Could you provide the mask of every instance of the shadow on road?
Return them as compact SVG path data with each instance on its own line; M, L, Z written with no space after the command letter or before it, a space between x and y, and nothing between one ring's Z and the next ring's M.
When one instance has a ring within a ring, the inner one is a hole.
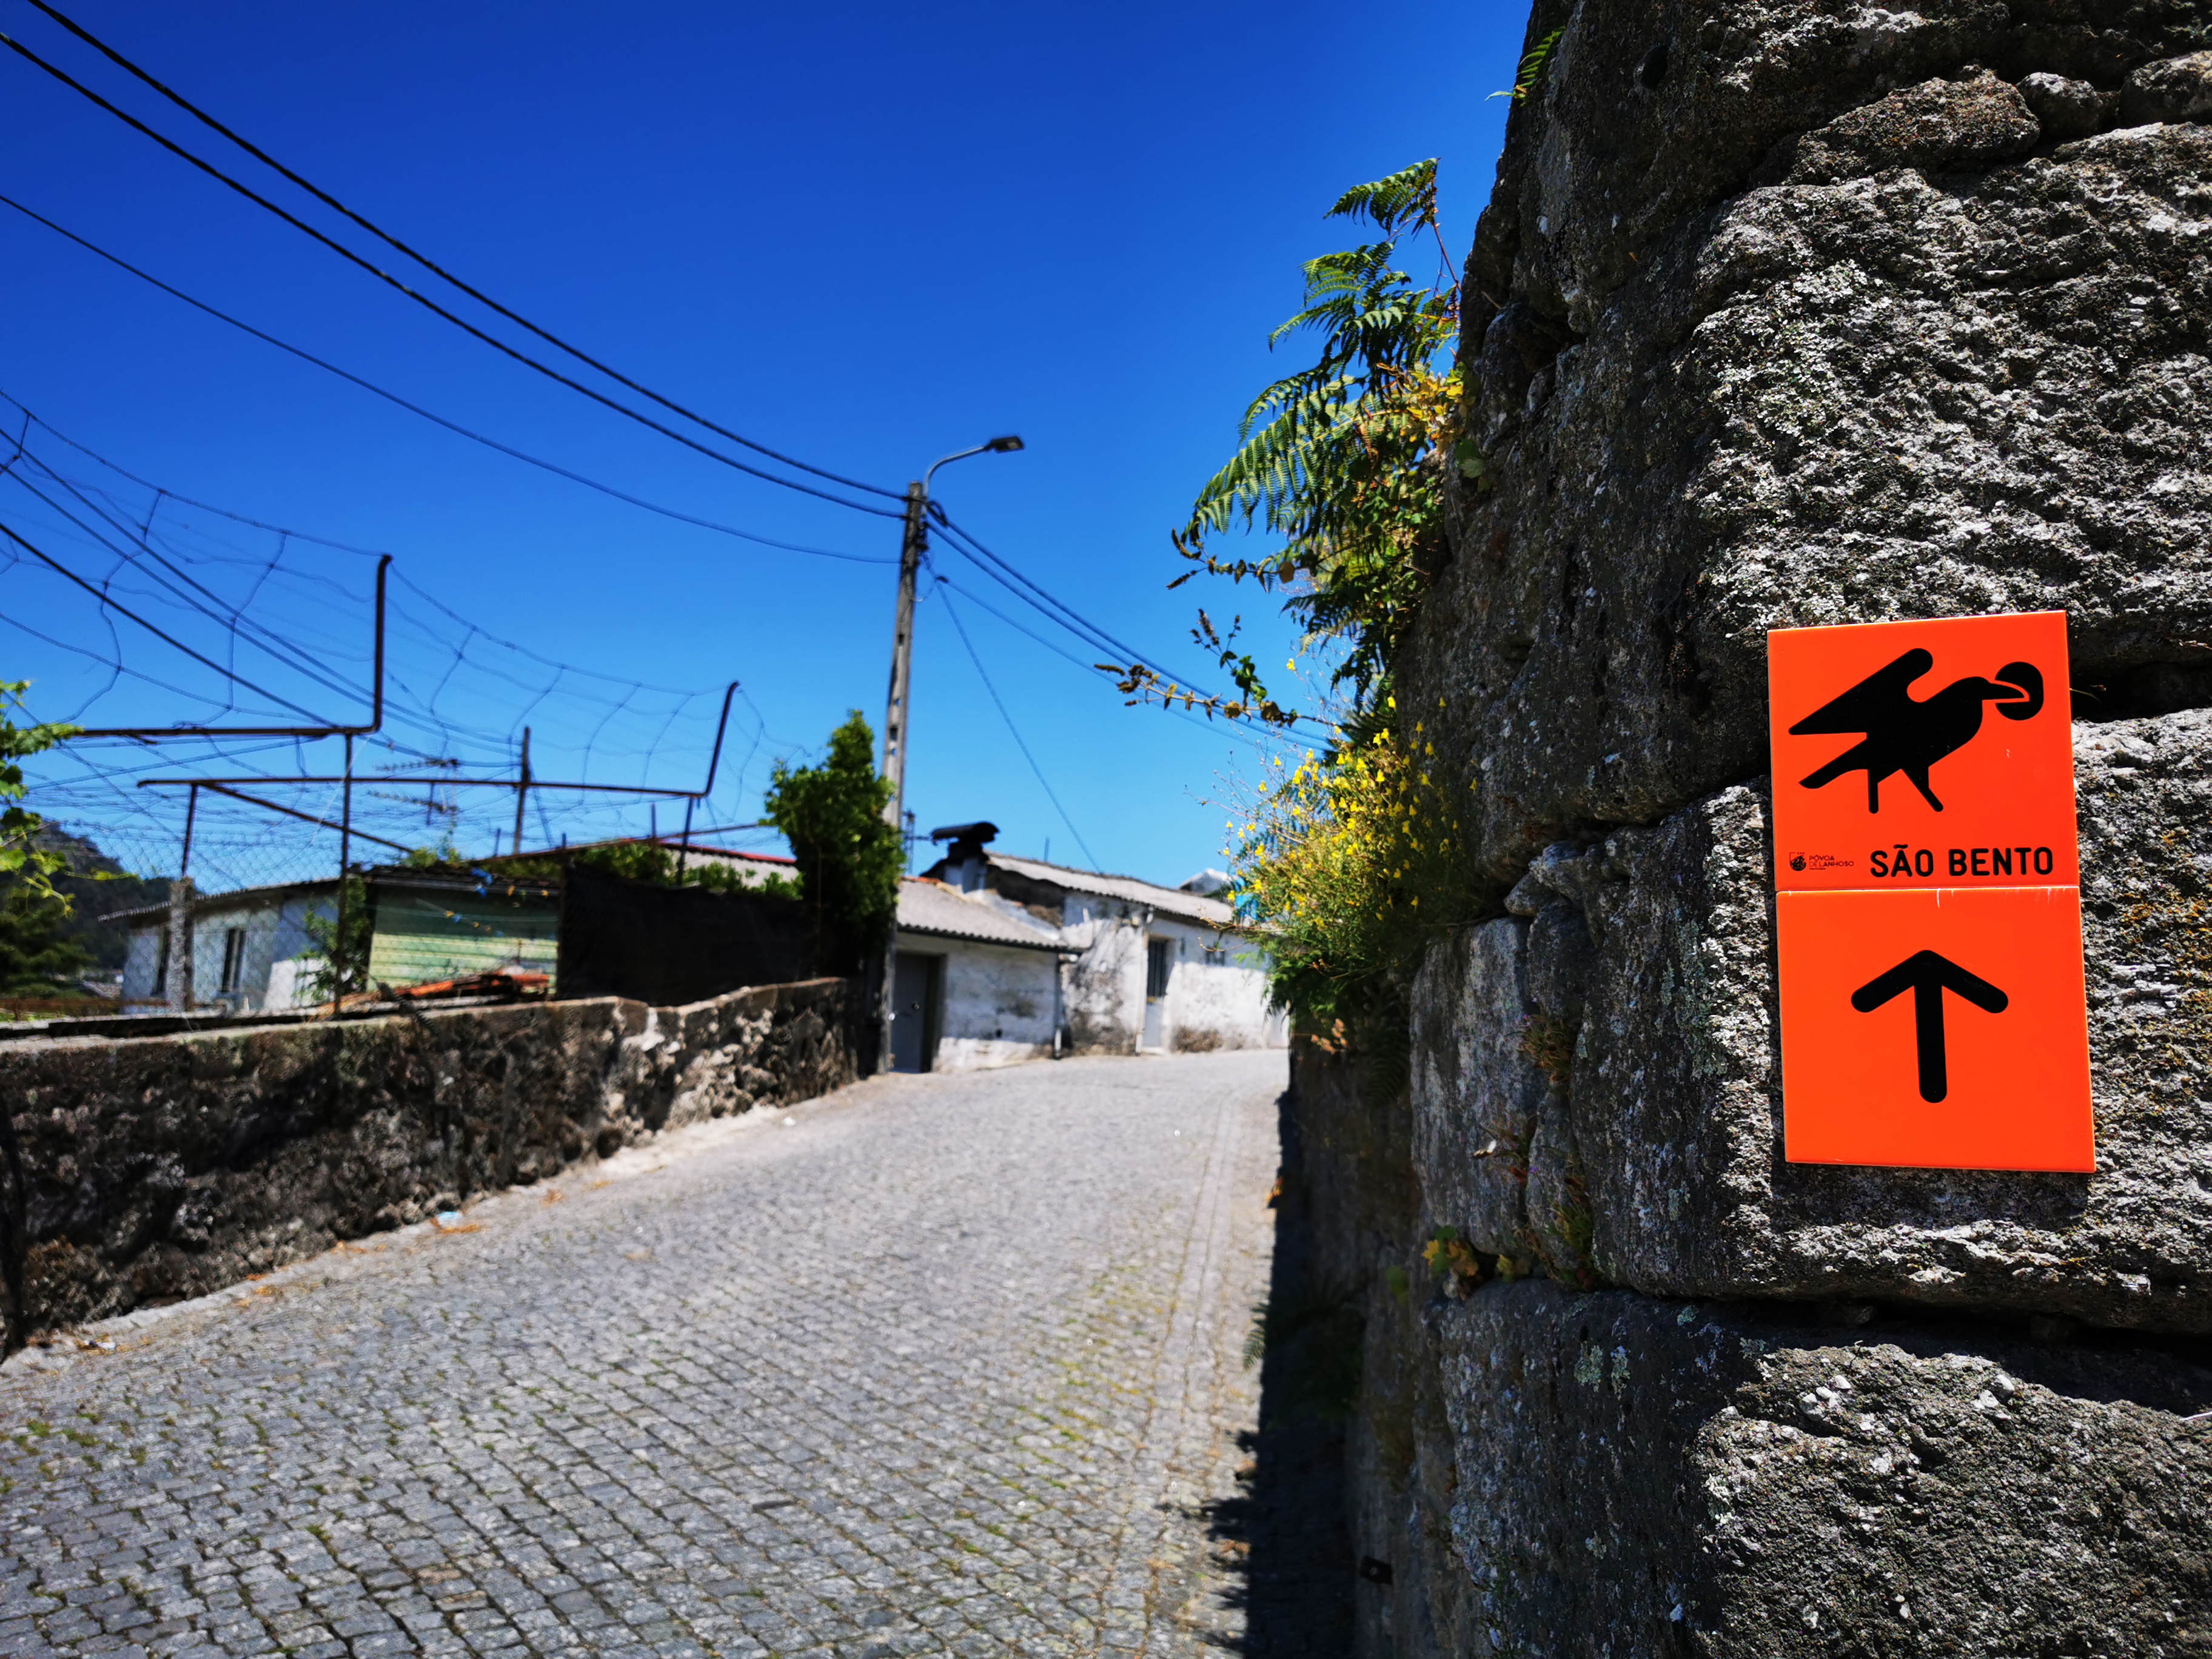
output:
M1225 1648L1257 1659L1342 1659L1352 1650L1354 1562L1345 1518L1345 1418L1358 1383L1359 1317L1351 1296L1322 1280L1316 1268L1308 1208L1298 1181L1294 1127L1286 1103L1283 1116L1285 1178L1276 1200L1273 1252L1266 1310L1256 1316L1252 1352L1260 1357L1261 1391L1258 1431L1239 1437L1247 1456L1238 1473L1239 1494L1211 1506L1206 1519L1219 1556L1237 1562L1243 1587L1231 1596L1245 1612L1245 1636Z

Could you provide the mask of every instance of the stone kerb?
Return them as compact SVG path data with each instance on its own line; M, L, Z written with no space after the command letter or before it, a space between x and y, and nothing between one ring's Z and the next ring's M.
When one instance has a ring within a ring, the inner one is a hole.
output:
M1415 1139L1430 1210L1486 1249L1660 1295L1790 1297L1959 1305L2171 1333L2212 1332L2212 712L2075 727L2099 1170L2091 1176L1790 1165L1782 1157L1771 860L1763 786L1724 789L1647 829L1620 831L1587 848L1562 844L1539 859L1508 902L1533 915L1482 924L1432 957L1416 993Z
M207 1292L369 1232L416 1221L474 1193L539 1179L668 1127L828 1091L853 1078L844 981L827 980L744 990L684 1008L654 1009L618 998L433 1012L360 1020L128 1039L33 1040L0 1050L0 1148L6 1158L0 1253L9 1346L40 1332Z

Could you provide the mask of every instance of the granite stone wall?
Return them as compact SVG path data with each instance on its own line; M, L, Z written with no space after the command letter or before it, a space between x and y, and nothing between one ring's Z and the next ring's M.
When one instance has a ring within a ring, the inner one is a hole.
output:
M1516 110L1466 277L1462 354L1482 476L1443 478L1453 535L1400 668L1399 692L1474 788L1491 916L1435 943L1413 984L1411 1079L1384 1108L1352 1058L1303 1044L1293 1060L1308 1181L1340 1195L1316 1249L1364 1298L1369 1389L1352 1443L1354 1547L1392 1569L1363 1582L1363 1655L2180 1655L2212 1645L2212 6L1952 0L1899 9L1802 0L1539 0L1528 44L1559 33L1540 82ZM1765 632L1774 628L2033 610L2069 615L2098 1171L2087 1176L1792 1166L1782 1156L1765 727ZM1464 1249L1438 1273L1419 1251L1444 1228Z
M854 1077L847 981L823 980L738 991L706 1002L662 1009L611 997L124 1038L27 1039L0 1047L0 1267L9 1347L61 1327L210 1291L368 1233L419 1220L475 1193L541 1178L664 1128L830 1091Z

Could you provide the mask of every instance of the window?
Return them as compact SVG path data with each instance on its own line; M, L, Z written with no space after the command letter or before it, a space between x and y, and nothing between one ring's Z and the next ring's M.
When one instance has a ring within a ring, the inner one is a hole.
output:
M1158 1000L1166 997L1176 943L1173 939L1155 938L1147 940L1146 982L1146 994L1148 1000Z
M1227 966L1229 962L1228 948L1224 940L1216 939L1204 946L1204 963L1212 967Z
M241 927L224 929L222 962L219 989L222 994L235 993L240 989L242 978L245 932Z
M170 935L165 921L157 936L155 968L150 996L157 1000L167 1000L170 950Z

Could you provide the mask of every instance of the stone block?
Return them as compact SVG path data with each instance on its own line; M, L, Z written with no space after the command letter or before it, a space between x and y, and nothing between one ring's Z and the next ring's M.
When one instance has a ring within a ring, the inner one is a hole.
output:
M2127 701L2136 685L2194 671L2212 628L2212 476L2184 460L2203 447L2212 382L2201 319L2212 312L2212 269L2199 248L2212 209L2212 125L2168 123L2112 130L1993 164L1991 158L2035 145L2039 119L2021 88L1987 75L1923 80L1787 131L1760 118L1782 182L1753 185L1754 167L1680 199L1657 171L1637 184L1627 161L1674 154L1673 138L1632 137L1573 114L1589 61L1565 55L1590 26L1581 10L1546 79L1562 88L1528 118L1522 156L1492 208L1518 227L1488 254L1494 300L1470 300L1471 437L1485 453L1488 489L1452 487L1453 545L1402 659L1403 694L1431 715L1440 747L1477 781L1479 862L1502 886L1547 842L1651 820L1765 769L1765 633L1780 627L2049 608L2069 612L2077 679L2101 714L2153 712ZM2075 83L2102 100L2119 82L2109 64ZM1624 64L1611 97L1641 112ZM2057 58L2023 67L2069 80Z
M1447 935L1431 950L1417 978L1411 1000L1413 1048L1411 1082L1414 1161L1429 1222L1455 1227L1480 1251L1522 1258L1534 1255L1525 1194L1529 1153L1549 1084L1530 1040L1536 1012L1528 986L1526 922L1508 916Z
M2120 95L2120 117L2131 124L2212 120L2212 52L2207 50L2145 64L2129 74Z
M1912 1654L2179 1656L2212 1649L2212 1566L2203 1526L2212 1503L2212 1425L2185 1419L2212 1407L2212 1371L2157 1349L2038 1346L1911 1323L1824 1328L1767 1308L1674 1302L1527 1281L1493 1285L1430 1312L1456 1459L1451 1541L1470 1578L1461 1650L1519 1655L1703 1656L1713 1659Z
M1645 830L1620 831L1583 861L1607 879L1586 891L1595 957L1571 1075L1571 1132L1592 1212L1591 1260L1605 1279L1658 1294L1869 1298L2067 1316L2100 1325L2182 1332L2212 1332L2212 712L2075 726L2084 876L2083 908L2098 1169L2093 1176L1792 1165L1783 1161L1776 1022L1772 890L1764 787L1730 787Z

